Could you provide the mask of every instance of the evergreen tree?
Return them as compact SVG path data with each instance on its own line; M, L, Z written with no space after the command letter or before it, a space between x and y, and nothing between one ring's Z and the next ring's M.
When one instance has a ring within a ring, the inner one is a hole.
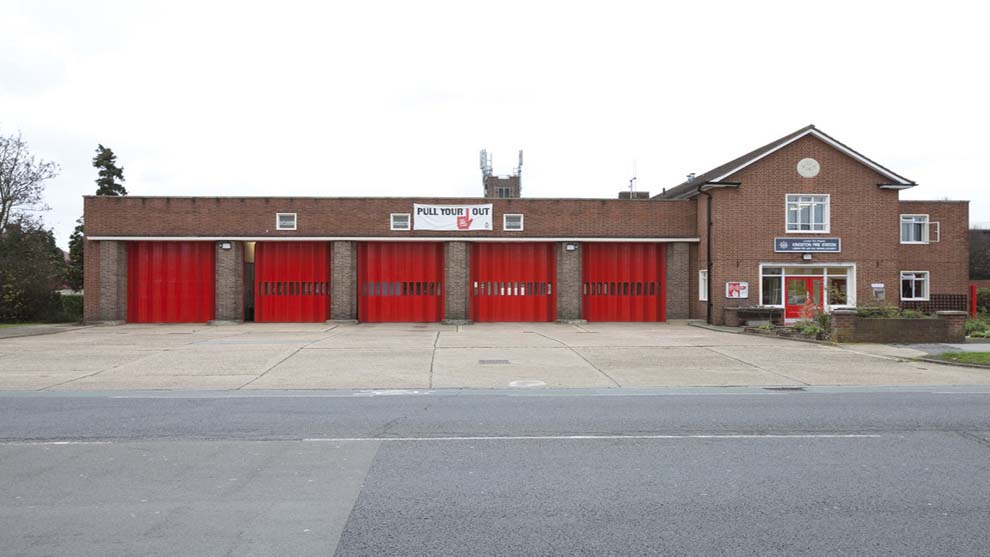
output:
M116 156L111 149L99 144L92 162L93 166L98 169L98 177L96 181L98 188L95 195L114 196L122 196L127 195L126 189L122 184L125 180L123 173L123 168L116 166Z
M83 271L84 253L83 251L84 247L83 218L81 216L76 222L76 226L69 240L69 260L66 270L66 282L69 287L76 291L82 290L84 277Z

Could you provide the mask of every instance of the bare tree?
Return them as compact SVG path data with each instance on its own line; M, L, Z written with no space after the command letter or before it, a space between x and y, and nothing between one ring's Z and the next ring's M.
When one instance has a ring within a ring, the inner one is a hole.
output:
M44 182L56 176L60 169L56 163L39 159L30 153L27 143L19 135L0 136L0 232L5 231L15 215L22 211L35 211L48 209L43 202Z

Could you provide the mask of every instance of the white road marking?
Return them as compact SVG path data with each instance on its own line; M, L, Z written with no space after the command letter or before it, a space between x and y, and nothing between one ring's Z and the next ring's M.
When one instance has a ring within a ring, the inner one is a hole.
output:
M675 440L698 439L834 439L879 438L883 435L871 434L695 434L691 435L597 435L525 436L465 436L443 437L380 437L336 438L307 438L302 440L308 442L367 442L390 441L513 441L522 440Z
M103 445L112 444L112 441L5 441L0 443L0 445Z

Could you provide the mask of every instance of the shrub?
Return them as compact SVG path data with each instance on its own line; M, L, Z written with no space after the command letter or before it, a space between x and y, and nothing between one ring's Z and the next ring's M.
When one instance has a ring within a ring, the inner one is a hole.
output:
M990 312L990 288L978 288L976 292L977 311L980 313L986 313Z
M966 322L965 327L966 333L971 336L979 336L974 333L983 333L990 332L990 322L984 319L979 318L975 319L971 319Z
M864 318L872 318L891 319L895 318L918 319L930 318L931 316L927 315L920 311L908 309L904 309L894 306L875 306L871 307L863 307L857 309L857 316Z
M64 321L81 321L83 314L83 295L79 294L69 294L61 296L62 316Z
M831 315L827 313L823 312L819 314L816 320L819 327L820 327L826 332L831 331Z
M816 335L824 333L825 329L818 324L817 322L809 320L802 320L795 323L794 327L803 334L810 335Z

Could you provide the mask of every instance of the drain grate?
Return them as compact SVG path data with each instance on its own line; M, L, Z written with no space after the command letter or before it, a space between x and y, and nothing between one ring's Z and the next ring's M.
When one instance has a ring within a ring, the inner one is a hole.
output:
M500 359L485 359L477 361L481 365L506 365L510 364L510 360Z
M777 387L764 387L764 390L773 391L804 391L806 387L794 386L779 386Z

